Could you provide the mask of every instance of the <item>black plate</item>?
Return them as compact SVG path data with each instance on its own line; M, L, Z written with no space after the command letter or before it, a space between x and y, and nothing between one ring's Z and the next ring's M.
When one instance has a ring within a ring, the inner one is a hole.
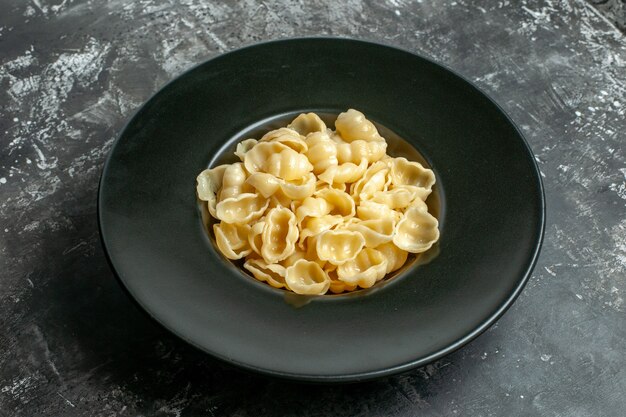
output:
M103 171L99 193L99 222L102 239L112 266L126 289L153 318L184 340L225 361L266 374L311 381L352 381L379 377L426 364L462 346L490 326L515 300L529 277L540 249L544 226L544 198L540 176L531 151L517 128L497 105L469 82L434 62L399 49L357 40L319 38L278 41L251 46L223 55L195 67L164 87L135 114L113 147ZM407 269L396 278L371 290L349 295L306 298L292 296L251 279L217 253L203 227L195 193L195 177L245 133L281 116L310 110L336 114L352 106L400 136L418 149L436 172L443 210L439 254L430 263Z

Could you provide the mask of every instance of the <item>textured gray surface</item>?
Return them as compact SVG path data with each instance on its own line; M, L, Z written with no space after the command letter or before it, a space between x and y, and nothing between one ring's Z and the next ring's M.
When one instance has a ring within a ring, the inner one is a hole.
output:
M397 0L334 3L329 1L277 1L207 4L197 1L4 1L0 7L0 194L0 416L66 415L70 416L313 415L476 416L623 416L626 409L626 195L626 39L602 15L582 0L507 1L489 2L461 0L437 2ZM155 327L129 300L108 269L98 238L95 203L99 172L114 138L134 109L168 80L185 69L219 53L262 40L320 34L348 36L385 42L427 55L459 71L493 96L522 128L536 154L545 182L549 218L544 248L535 272L521 297L497 325L463 349L421 370L371 383L329 387L298 385L241 373L204 356Z
M587 0L593 5L613 24L626 34L626 0Z

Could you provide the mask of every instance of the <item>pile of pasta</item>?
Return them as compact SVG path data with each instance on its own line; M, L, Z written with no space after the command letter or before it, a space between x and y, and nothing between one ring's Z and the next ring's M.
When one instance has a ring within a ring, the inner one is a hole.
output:
M207 202L209 214L219 221L212 225L217 247L225 257L232 260L245 259L243 267L257 279L277 288L283 288L299 294L315 294L336 293L371 287L390 273L402 267L410 253L420 253L429 249L439 238L438 220L429 213L425 202L435 183L434 173L420 164L401 157L394 158L386 154L387 144L374 125L359 111L351 109L337 116L334 132L315 113L301 114L286 127L271 131L258 140L248 139L238 143L235 154L241 162L223 165L202 171L197 178L197 196Z

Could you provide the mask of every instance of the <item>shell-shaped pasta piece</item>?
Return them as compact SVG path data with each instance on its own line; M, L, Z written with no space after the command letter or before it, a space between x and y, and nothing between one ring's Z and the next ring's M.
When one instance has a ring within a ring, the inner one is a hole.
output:
M383 278L386 274L387 264L387 260L381 252L371 248L365 248L352 260L338 266L337 273L339 280L353 285L357 285L363 288L370 288L379 280Z
M330 280L321 267L315 262L308 261L303 259L298 261L286 269L286 273L285 280L289 288L294 292L298 294L309 295L319 295L324 294L328 291L330 284Z
M234 197L227 198L219 202L216 206L216 214L217 218L227 223L240 223L238 224L248 223L261 217L268 206L269 200L257 194L251 193L244 193Z
M357 285L352 285L339 280L337 274L337 266L329 263L323 268L330 280L330 284L329 291L335 294L339 294L346 291L354 291L357 287Z
M299 260L304 259L306 260L306 252L296 249L291 255L279 263L282 265L286 268L293 265L294 264Z
M246 183L250 185L256 189L263 197L268 198L274 194L281 186L282 181L270 174L265 173L261 172L257 172L252 174L246 179Z
M229 198L236 197L243 193L248 193L253 191L253 187L245 183L247 178L247 174L242 163L240 162L229 165L224 172L222 182L222 186L218 194L218 200L222 201Z
M382 253L387 261L386 274L397 270L405 264L408 257L408 252L401 249L396 246L392 242L388 242L378 246L375 249Z
M297 220L299 225L301 226L304 219L308 217L321 217L331 212L332 207L326 199L318 197L306 197L301 203L295 211Z
M347 187L345 183L334 183L330 184L324 181L320 180L319 179L316 183L315 193L316 192L318 192L324 189L328 189L330 188L335 189L341 191L346 191Z
M394 158L391 163L391 170L390 174L393 186L409 185L427 189L430 190L435 182L435 176L432 170L425 168L418 162L410 161L403 157Z
M252 250L248 243L248 235L250 231L250 226L246 224L231 224L222 222L213 225L217 246L222 254L229 259L233 260L240 259L250 254Z
M307 217L302 221L301 226L299 241L298 243L300 247L304 247L304 243L306 239L316 236L325 231L330 229L343 222L343 217L338 215L325 215L318 217ZM311 241L308 246L312 246Z
M316 182L316 178L313 173L309 173L301 178L297 180L291 181L283 181L280 183L280 187L283 193L289 198L295 200L302 200L312 195L315 191Z
M243 162L247 171L252 174L258 172L267 172L269 158L273 155L288 149L293 150L284 144L277 142L260 142L246 153L245 153Z
M362 140L356 140L349 143L336 144L337 152L337 159L339 164L342 164L346 162L359 163L364 158L370 163L377 161L385 154L387 147L387 143L383 141L375 141L369 142Z
M385 163L379 161L371 165L360 179L352 184L350 191L350 193L355 200L363 199L364 200L370 198L374 192L384 190L390 181L388 178L389 169Z
M207 201L208 210L212 217L216 218L215 208L217 203L217 195L219 190L222 186L223 178L225 172L229 165L221 165L214 168L202 171L197 177L197 187L196 187L198 198L203 201Z
M296 223L296 217L289 209L283 208L271 208L268 212L265 218L265 223L262 235L262 243L261 254L264 260L268 263L275 263L287 258L295 249L295 243L298 239L298 229Z
M439 239L438 220L428 212L425 204L419 200L421 204L410 206L405 212L401 220L397 223L393 243L399 248L412 253L418 253L425 252Z
M393 220L397 223L402 217L402 213L391 209L387 206L383 204L378 203L371 201L361 201L357 209L357 217L362 220L367 220L385 218L389 218Z
M340 265L348 261L355 259L357 255L365 245L365 241L363 237L360 233L346 230L328 230L323 232L317 237L316 248L318 258L336 265Z
M308 147L303 137L296 131L292 129L283 127L269 132L262 137L259 142L276 142L281 143L289 147L295 151L299 153L303 153L307 151Z
M334 215L339 215L345 218L353 217L356 212L356 207L354 199L346 192L331 188L318 191L315 195L320 198L323 198L331 207L329 214Z
M415 200L417 187L402 186L386 191L377 191L373 193L371 201L378 203L383 204L392 209L402 209L407 207Z
M281 207L290 208L293 201L288 197L284 194L281 188L279 188L279 190L274 194L270 197L270 201L269 208Z
M237 144L235 155L243 162L246 153L255 146L258 142L256 139L246 139Z
M313 167L305 155L298 153L290 148L282 150L280 153L275 153L270 155L266 165L266 172L288 181L297 180L305 176L312 171Z
M331 140L326 132L315 132L308 135L306 139L308 150L305 155L313 166L313 171L317 176L327 170L330 166L334 166L338 164L336 143Z
M306 136L311 133L316 132L326 132L326 125L317 114L313 113L302 113L293 120L288 126L290 128L296 131L301 135Z
M339 165L331 165L328 169L318 176L318 178L330 184L335 183L351 183L356 181L362 177L368 166L368 162L366 159L362 159L359 165L349 162Z
M281 264L268 264L262 259L248 259L243 266L257 279L261 281L266 282L273 287L278 288L283 288L287 286L285 280L286 270Z
M336 120L335 125L337 131L346 142L351 142L355 140L374 141L382 141L382 139L373 123L365 118L364 114L354 109L350 109L345 112L339 114Z
M370 220L360 221L347 225L345 229L361 233L360 234L364 237L366 247L374 248L384 243L389 242L393 239L395 222L390 218L379 218Z
M256 254L261 255L261 250L263 243L262 239L262 235L265 225L265 223L262 219L251 226L248 236L248 242L250 247Z

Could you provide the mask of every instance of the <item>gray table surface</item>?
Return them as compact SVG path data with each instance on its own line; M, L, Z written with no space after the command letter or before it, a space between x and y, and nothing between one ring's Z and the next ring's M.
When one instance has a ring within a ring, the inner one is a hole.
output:
M0 3L0 406L0 416L279 416L391 415L396 416L625 416L626 404L626 38L596 9L581 0L493 1L453 0L432 2L423 0L347 1L299 0L218 2L183 1L5 0ZM321 34L353 37L384 42L429 56L462 73L495 98L522 129L536 155L544 179L548 211L546 236L541 257L522 296L496 325L465 348L422 369L378 381L346 386L312 386L267 379L231 369L185 345L149 321L126 296L109 270L98 237L95 201L100 170L115 137L134 109L171 78L187 68L219 53L262 40Z

